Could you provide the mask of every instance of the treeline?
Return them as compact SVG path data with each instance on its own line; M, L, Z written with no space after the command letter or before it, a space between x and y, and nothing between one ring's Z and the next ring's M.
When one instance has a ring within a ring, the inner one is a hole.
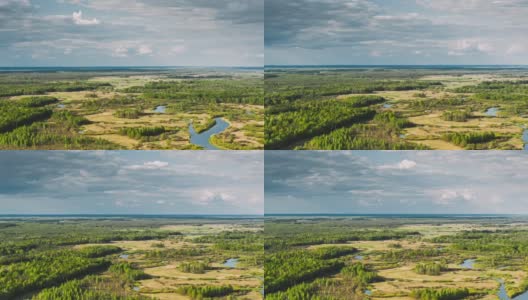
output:
M301 101L294 102L277 105L266 107L265 114L268 115L278 114L288 112L301 110L309 108L311 106L321 106L325 103L331 104L333 100L341 102L346 103L352 107L359 108L363 107L367 107L373 105L382 103L386 101L384 97L372 95L358 95L356 96L350 96L340 100L334 99L321 99Z
M398 137L400 129L389 126L385 124L374 125L360 124L356 124L352 126L335 130L327 134L314 137L299 148L309 150L372 150L425 150L429 148L423 145L406 142Z
M142 270L134 268L131 264L124 262L123 263L119 263L111 265L109 269L110 273L114 274L122 279L127 282L133 282L139 280L146 279L150 278L150 276L142 271Z
M382 280L375 271L371 270L361 263L356 263L352 265L343 267L340 272L343 280L337 280L329 278L318 278L311 282L303 282L290 287L286 290L273 293L268 293L266 287L266 299L277 300L289 300L293 299L300 300L327 300L350 299L365 299L364 291L370 283Z
M366 104L377 103L385 99L375 96L359 96L354 98L349 98L350 102L332 100L322 101L312 101L311 105L298 110L290 110L286 112L274 115L266 115L265 138L266 147L272 149L286 147L299 140L311 138L308 142L297 148L311 150L350 150L355 149L368 150L372 149L401 150L427 149L427 147L401 140L399 136L402 129L414 126L412 122L392 111L384 111L377 113L370 109L354 108L354 103ZM369 124L356 124L372 120ZM356 115L359 112L363 114Z
M464 133L454 132L452 133L448 133L443 135L443 139L456 145L463 147L473 147L472 145L476 144L487 143L495 140L496 136L494 132L468 132Z
M177 101L203 103L237 103L263 105L264 94L261 79L239 79L235 80L231 79L195 79L193 80L169 81L164 81L150 82L142 86L129 87L123 91L133 93L142 93L145 98L152 99L179 99Z
M129 292L122 287L127 287L126 283L117 281L113 278L104 277L92 275L82 279L71 280L59 286L45 289L32 297L32 300L70 300L74 299L99 300L153 300L153 298L140 295L136 293Z
M465 122L471 118L472 116L470 112L464 110L461 110L457 111L444 111L442 115L442 119L446 121Z
M104 270L110 265L109 261L102 259L94 259L88 257L81 252L72 250L63 250L59 251L50 251L34 257L31 261L10 264L2 267L0 270L0 299L9 299L29 292L38 289L60 284L69 279L75 278L79 276L86 275Z
M21 126L9 132L0 135L0 148L5 148L9 149L14 148L33 148L46 147L47 150L56 148L67 149L121 149L121 147L106 140L82 136L78 136L67 130L70 123L64 122L57 124L35 123L28 126ZM57 128L61 125L65 126L61 128Z
M424 263L419 263L415 265L414 270L416 273L424 275L432 275L436 276L441 275L442 272L448 269L446 263L430 262L426 262Z
M165 127L161 126L156 126L158 127L126 127L119 129L119 133L135 139L140 139L144 137L157 136L165 132L167 132L166 131Z
M373 93L377 91L395 91L418 90L436 86L441 86L442 82L429 81L407 80L386 80L359 78L355 74L349 75L306 74L301 75L295 74L288 74L279 76L267 76L264 81L266 91L265 102L266 106L288 103L301 99L313 99L324 96L330 96L352 94L358 94Z
M119 109L114 112L114 116L121 118L136 119L142 116L143 114L142 110L141 110L137 108L122 108L124 109Z
M61 125L65 125L68 127L77 128L83 125L89 124L91 123L89 120L82 116L80 116L72 112L64 110L60 110L62 111L54 111L51 119L61 124Z
M408 104L410 108L418 109L423 110L440 109L445 108L452 108L456 106L460 106L466 104L467 101L463 98L458 97L456 98L429 99L425 100L421 99L412 101Z
M313 232L313 233L305 231L297 233L293 235L272 235L267 236L264 245L266 251L285 249L294 246L305 246L323 244L337 244L352 241L376 241L402 239L403 238L413 236L419 236L420 232L384 230L383 231L367 230L344 230L341 228L340 232L331 232L330 230L323 234L319 232Z
M382 278L374 271L367 268L364 264L360 263L355 263L345 267L341 270L341 274L347 279L352 279L364 285L381 280Z
M297 284L308 281L334 273L337 273L345 264L336 260L326 260L311 252L306 250L293 250L291 251L283 251L267 255L265 259L265 287L266 293L272 293L285 290Z
M228 295L234 292L234 288L230 285L214 286L198 286L192 285L194 286L186 286L178 288L177 291L179 293L190 297L193 299L198 299L200 300L205 298L214 297L223 297Z
M395 250L391 250L383 253L381 256L384 260L395 261L401 261L405 260L414 261L426 258L442 256L444 253L443 251L435 248L428 248L424 249L417 249Z
M97 111L108 108L122 108L123 106L134 105L141 107L146 105L146 101L143 99L135 95L115 95L111 98L91 99L86 99L81 102L81 108L91 111Z
M201 256L206 254L210 252L209 250L202 248L182 248L180 249L174 249L152 250L148 251L144 254L146 258L161 259L170 259L186 257L190 257Z
M349 102L336 100L309 102L302 110L292 111L274 115L265 115L265 145L266 149L274 149L286 147L303 139L310 138L323 134L342 127L368 121L375 117L376 111L366 108L357 108Z
M250 232L224 232L219 234L213 235L207 235L199 237L193 239L193 242L198 243L214 243L213 248L221 250L252 252L253 251L263 251L262 240L262 233Z
M324 278L319 278L309 283L304 282L289 288L285 291L281 291L271 294L266 293L266 299L269 300L330 300L353 299L363 300L366 297L364 292L365 286L353 280L339 280Z
M472 97L478 100L490 100L504 102L524 102L528 100L528 81L524 80L519 80L515 81L486 81L475 85L460 87L453 90L454 92L461 93L474 93Z
M332 246L328 247L323 247L312 250L311 251L312 254L322 259L330 259L352 254L353 254L359 251L355 248L353 247L341 247Z
M377 113L375 117L374 118L374 122L381 125L386 125L389 127L397 129L402 129L415 126L415 125L406 118L399 116L398 114L391 111L384 111L380 113Z
M15 100L15 103L17 103L23 106L28 107L40 107L56 103L59 101L56 97L46 96L39 96L37 97L25 97L18 100Z
M433 242L444 243L450 243L452 248L456 250L490 253L496 253L502 256L522 258L528 255L528 245L525 243L528 238L528 233L520 230L513 230L487 231L469 231L450 236L442 236L432 239Z
M467 288L426 288L424 289L413 290L411 293L411 297L422 300L458 300L463 299L469 296L471 294Z
M50 92L70 92L90 90L95 90L103 87L110 88L113 86L109 83L89 82L21 82L19 83L8 83L0 84L0 97L27 95L38 95Z
M200 261L195 261L197 262L181 262L178 266L178 270L179 270L186 273L203 274L208 270L210 269L209 263Z
M134 231L116 230L103 231L97 230L90 231L90 234L83 234L73 231L70 233L52 234L51 230L44 232L50 236L34 237L31 235L26 237L22 240L16 239L9 240L0 244L0 261L9 256L22 256L29 259L33 257L32 250L45 249L52 247L84 244L101 243L107 243L112 241L133 240L146 240L167 238L172 235L177 235L177 232L170 232L143 230ZM105 247L103 248L97 248L97 251L118 251L113 247ZM82 253L85 251L96 251L93 249L89 250L82 250L76 253ZM85 228L84 233L87 232Z
M53 112L51 109L45 108L37 108L20 105L14 101L0 101L0 133L4 133L13 130L20 126L33 124L31 123L35 122L45 120L51 117Z

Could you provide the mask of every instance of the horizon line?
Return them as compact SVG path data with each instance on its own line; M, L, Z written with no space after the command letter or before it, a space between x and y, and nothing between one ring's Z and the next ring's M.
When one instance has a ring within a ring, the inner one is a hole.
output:
M0 214L0 217L13 216L229 216L264 216L264 214L165 214L161 213L157 214L145 214L123 213L15 213L11 214Z
M170 67L177 68L261 68L264 66L254 65L227 65L223 66L215 65L84 65L72 66L50 65L36 65L34 66L0 66L0 68L114 68L125 67L129 68L133 67L140 68Z
M528 216L528 214L502 213L464 213L466 214L458 213L266 213L265 216Z
M264 67L277 67L300 66L311 66L315 67L320 66L527 66L528 68L528 64L349 64L343 63L345 64L265 64Z

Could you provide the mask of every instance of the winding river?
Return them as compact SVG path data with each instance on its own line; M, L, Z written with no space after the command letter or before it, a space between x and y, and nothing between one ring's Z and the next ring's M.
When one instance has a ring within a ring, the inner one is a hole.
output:
M498 296L500 300L528 300L528 291L521 294L513 298L510 298L507 294L506 288L505 287L504 280L500 279L499 278L500 286L499 291L497 295ZM466 259L461 265L461 267L468 269L473 269L474 267L475 259Z
M189 124L190 140L191 143L202 147L207 150L220 150L219 148L211 144L209 140L211 136L222 132L229 127L229 123L221 118L215 118L216 122L214 126L207 130L201 133L197 133L194 128L192 122Z
M507 294L504 282L503 280L499 280L500 284L501 283L499 291L499 293L497 294L500 300L528 300L528 291L521 294L513 298L510 298Z

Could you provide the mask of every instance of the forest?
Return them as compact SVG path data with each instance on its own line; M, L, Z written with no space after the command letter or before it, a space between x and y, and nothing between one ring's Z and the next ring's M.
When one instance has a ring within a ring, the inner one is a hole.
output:
M196 150L205 148L250 150L263 148L264 104L263 79L262 71L232 68L216 69L138 69L128 68L121 70L104 69L89 71L24 71L0 73L0 149L109 149L169 149ZM204 145L191 142L192 134L188 126L195 125L197 136L216 126L215 118L220 118L228 123L228 128L205 137Z
M528 294L528 269L526 263L528 231L528 217L493 216L489 217L469 216L334 216L277 216L267 216L265 220L265 281L266 299L280 300L297 299L333 300L340 299L407 299L432 300L483 299L521 299Z
M318 68L272 67L266 69L264 78L265 98L265 149L324 150L454 150L523 149L528 142L523 135L528 124L528 71L523 68L502 69L499 67L482 69L469 67L424 68L345 67L341 68L323 67ZM453 137L457 134L476 136L485 135L484 139L477 138L470 141L463 137ZM390 115L392 120L386 118Z
M205 299L262 299L263 259L264 255L262 231L263 223L261 219L235 217L228 219L211 217L207 219L143 217L139 219L132 217L58 217L37 216L33 217L0 217L0 299L66 300L71 299L131 299L135 300L166 299ZM230 241L236 241L228 248L224 247ZM189 275L193 281L186 280ZM225 262L232 259L230 265Z

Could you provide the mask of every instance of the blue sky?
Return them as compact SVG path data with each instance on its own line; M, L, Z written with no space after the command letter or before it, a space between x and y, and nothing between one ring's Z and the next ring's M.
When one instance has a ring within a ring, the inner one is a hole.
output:
M4 151L0 157L0 213L5 214L186 214L262 214L264 206L263 199L263 155L261 151L197 151L13 151Z
M528 1L523 0L334 0L265 0L265 65L326 64L528 64L528 41L526 34L528 27L526 20L528 13Z
M150 66L154 65L175 66L261 66L263 62L263 0L64 0L0 0L0 66Z
M442 213L475 214L528 214L528 152L517 151L342 151L265 151L265 213L423 213L427 214Z

